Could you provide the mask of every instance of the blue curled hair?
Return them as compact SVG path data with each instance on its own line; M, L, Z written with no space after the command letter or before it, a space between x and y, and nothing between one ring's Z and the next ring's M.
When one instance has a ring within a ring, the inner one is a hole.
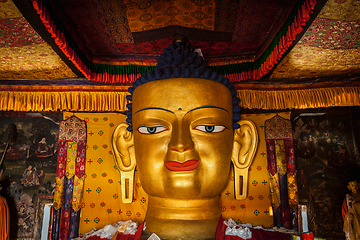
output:
M126 112L127 117L126 122L130 124L126 130L133 132L132 121L132 96L135 89L142 84L152 81L171 78L201 78L216 81L224 85L229 89L232 96L233 112L233 129L237 129L241 126L237 123L240 119L240 112L239 99L236 95L236 91L233 86L233 84L229 82L229 79L217 74L216 72L212 71L207 67L205 59L194 52L195 47L191 46L189 42L183 43L177 42L174 44L170 44L169 48L165 48L163 53L157 61L157 64L154 71L149 71L137 79L127 91L131 94L126 96L126 99L130 101L126 106L128 110Z

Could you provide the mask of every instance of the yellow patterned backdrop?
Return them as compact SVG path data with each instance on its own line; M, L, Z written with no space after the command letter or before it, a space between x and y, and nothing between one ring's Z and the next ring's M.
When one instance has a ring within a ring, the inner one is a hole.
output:
M112 113L75 113L76 116L87 122L87 128L88 134L87 141L86 164L86 174L80 222L80 233L82 234L92 230L94 228L99 229L103 227L107 224L130 219L141 223L144 219L147 206L147 195L143 190L135 171L134 194L135 201L131 204L121 204L120 174L116 169L111 150L110 141L111 135L114 128L119 122L125 121L125 116L120 114ZM271 205L269 197L269 184L267 168L266 143L265 144L264 125L265 121L276 115L275 114L254 114L242 115L242 119L248 119L253 121L257 127L259 135L259 143L257 153L253 162L250 168L249 177L248 196L245 200L239 201L234 199L234 178L230 176L228 185L220 197L220 204L223 217L227 219L232 217L236 222L247 223L251 223L255 226L271 227L273 223L272 217L269 213L269 206ZM290 112L278 114L285 119L290 119ZM64 113L64 118L70 117L74 113Z
M240 118L245 119L252 120L258 128L259 140L258 149L252 164L249 169L248 194L246 200L234 200L234 180L233 176L230 176L229 183L220 198L220 203L222 214L225 219L231 218L238 223L250 223L255 226L271 227L273 224L273 219L269 212L269 208L271 204L270 198L269 181L267 167L266 142L265 141L264 124L266 120L275 116L275 113L269 113L265 114L242 114ZM290 119L290 112L280 113L278 115L286 119Z
M81 119L86 121L87 125L87 141L86 160L84 189L80 221L79 233L82 234L90 231L94 228L99 229L108 224L130 219L137 222L143 222L147 206L147 195L143 190L136 174L134 184L134 197L135 201L131 204L122 204L121 201L120 175L116 168L111 149L110 141L113 129L119 123L126 120L126 115L112 113L76 113L75 115ZM64 118L72 117L73 113L64 113Z

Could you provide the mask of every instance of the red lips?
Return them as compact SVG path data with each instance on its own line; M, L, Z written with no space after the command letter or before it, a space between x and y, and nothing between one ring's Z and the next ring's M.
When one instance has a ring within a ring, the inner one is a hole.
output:
M201 160L189 160L182 163L174 161L171 161L165 162L165 166L171 171L175 171L179 172L184 171L190 171L196 169L200 161Z

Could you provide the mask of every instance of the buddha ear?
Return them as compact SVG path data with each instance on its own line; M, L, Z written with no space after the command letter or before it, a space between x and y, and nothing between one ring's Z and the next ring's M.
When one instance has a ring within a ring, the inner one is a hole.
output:
M248 120L240 120L238 123L240 124L240 128L235 130L234 135L234 139L232 157L232 161L234 165L235 189L235 198L238 200L242 200L246 199L247 195L248 179L248 170L251 164L256 153L257 148L258 144L258 133L255 125L252 121Z
M133 199L133 192L134 172L136 164L133 137L133 133L128 131L127 128L129 126L128 123L119 123L115 128L112 136L111 143L113 154L115 158L115 163L117 167L120 172L121 178L121 185L122 199L123 203L131 203Z

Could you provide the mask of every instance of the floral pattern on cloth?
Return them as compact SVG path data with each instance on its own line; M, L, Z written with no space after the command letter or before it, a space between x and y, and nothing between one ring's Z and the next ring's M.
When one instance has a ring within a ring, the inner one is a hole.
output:
M297 218L296 213L298 198L297 194L296 173L292 135L291 122L277 115L276 116L265 121L265 133L267 149L268 169L269 176L271 201L274 208L274 224L280 227L291 228L295 228L297 227L295 223Z
M115 164L111 147L111 139L112 133L117 124L126 121L126 115L117 113L78 113L64 112L64 119L70 118L74 115L86 122L86 133L87 137L86 144L78 141L77 150L76 167L73 186L73 203L77 202L74 198L78 198L81 194L81 201L78 206L72 205L72 210L81 209L81 215L79 218L79 236L82 236L93 229L100 229L107 225L115 222L131 220L140 223L144 221L147 204L147 195L143 190L136 169L134 179L134 201L130 204L123 204L121 200L121 178ZM78 164L78 160L83 160L81 154L85 155L85 164L84 168L77 168ZM77 188L83 192L76 194ZM71 236L71 228L68 235ZM83 184L81 187L76 184Z
M61 179L62 178L65 176L66 158L68 156L66 155L67 151L67 142L62 140L58 142L58 148L57 165L57 178Z
M75 170L75 174L78 178L82 178L85 174L85 162L86 156L85 158L86 152L86 142L84 141L80 141L79 143L78 141L77 150L78 148L77 154Z
M287 166L287 172L291 175L296 175L296 170L295 159L294 152L293 141L287 140L284 141L285 147L285 154Z
M74 178L73 190L72 199L72 207L75 211L79 211L81 208L81 202L83 194L84 181L85 177L77 178L79 177L75 175Z
M281 175L285 175L287 172L287 166L285 156L285 150L284 141L282 140L275 140L275 150L276 160L277 172Z
M53 216L53 220L52 239L56 240L59 239L71 239L78 236L80 212L83 192L85 173L86 141L86 122L81 120L75 116L73 116L68 119L60 123L59 130L58 159L56 185L54 199L54 206L55 210Z
M278 208L280 205L280 195L279 180L279 176L276 174L272 176L269 175L269 183L270 191L271 201L274 208Z
M53 208L54 206L55 210L59 210L62 207L64 194L64 187L63 189L64 183L64 177L60 178L57 177L56 179L56 183L54 197Z
M292 129L290 121L283 118L278 115L275 115L274 117L265 121L265 136L266 140L273 139L292 139Z
M74 142L78 142L85 141L87 140L86 135L86 122L82 120L81 120L75 116L73 116L60 123L59 132L59 141L62 140L70 140Z
M267 149L267 153L268 167L269 176L274 176L277 171L276 161L275 154L275 140L271 139L265 141L268 143L266 145Z
M287 176L288 186L288 191L289 203L292 208L295 209L298 203L297 188L296 178L296 174L292 175L288 174Z
M66 176L68 179L72 178L75 174L75 161L77 157L77 142L67 142L67 151L66 168Z

